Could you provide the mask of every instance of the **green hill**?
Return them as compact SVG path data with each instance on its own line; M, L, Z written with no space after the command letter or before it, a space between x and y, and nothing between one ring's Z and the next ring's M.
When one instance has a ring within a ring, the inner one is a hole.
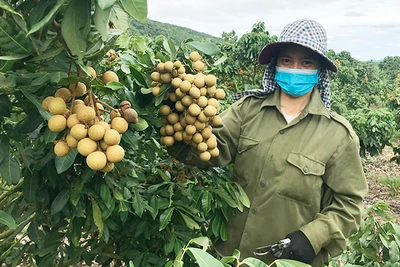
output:
M132 34L143 35L149 36L153 38L160 35L166 36L171 38L174 42L179 43L185 40L189 39L198 40L196 41L203 40L211 40L219 42L222 39L211 35L200 32L198 32L188 28L166 23L164 23L148 19L144 22L139 22L135 20L132 20L130 30Z

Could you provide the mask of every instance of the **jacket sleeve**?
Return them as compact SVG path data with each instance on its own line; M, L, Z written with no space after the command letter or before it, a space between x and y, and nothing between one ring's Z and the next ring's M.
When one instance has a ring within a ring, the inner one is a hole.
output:
M217 138L217 146L219 150L219 157L211 158L209 162L204 162L199 158L197 149L183 142L179 142L168 148L168 152L171 156L184 163L192 165L201 166L205 165L220 166L226 165L234 161L237 149L237 146L240 134L240 130L242 122L242 115L243 103L241 99L230 106L228 109L221 113L222 125L218 127L213 127L212 132Z
M358 138L354 133L341 148L335 152L331 159L327 162L325 174L323 178L328 188L325 195L325 203L322 203L322 211L316 215L314 220L299 229L308 237L317 255L323 247L333 257L341 254L346 246L346 238L353 234L357 229L361 220L363 204L362 202L368 190L363 168L359 154L359 145Z

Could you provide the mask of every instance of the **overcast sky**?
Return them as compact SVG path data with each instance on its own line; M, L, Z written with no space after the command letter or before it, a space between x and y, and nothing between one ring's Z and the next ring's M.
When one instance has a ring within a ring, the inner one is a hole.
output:
M219 37L225 32L235 30L238 36L251 31L253 24L260 22L265 22L266 29L273 35L279 35L285 25L297 19L306 18L315 20L323 25L328 35L328 47L336 52L349 51L353 57L359 60L377 60L382 59L386 56L400 56L400 0L271 0L244 0L240 1L226 0L147 0L148 6L148 18L153 20L182 26Z

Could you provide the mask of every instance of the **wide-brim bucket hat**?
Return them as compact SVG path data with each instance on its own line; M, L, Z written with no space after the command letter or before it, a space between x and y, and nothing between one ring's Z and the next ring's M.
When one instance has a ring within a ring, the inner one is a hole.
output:
M262 49L259 55L258 59L260 64L267 64L271 62L272 58L276 56L278 52L282 47L284 45L288 43L294 43L305 47L310 49L320 55L322 60L322 66L334 72L337 72L337 68L333 62L327 57L327 37L326 32L322 26L322 25L315 21L307 19L300 19L302 20L297 20L285 26L280 35L278 41L267 45Z

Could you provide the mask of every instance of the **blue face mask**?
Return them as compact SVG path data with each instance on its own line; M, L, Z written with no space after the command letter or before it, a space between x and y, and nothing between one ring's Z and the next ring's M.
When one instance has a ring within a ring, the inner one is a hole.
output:
M301 69L295 69L279 67L276 67L276 72L274 80L278 83L282 90L287 94L295 97L299 97L304 95L311 91L314 86L318 84L318 79L320 71L319 69L315 70Z

